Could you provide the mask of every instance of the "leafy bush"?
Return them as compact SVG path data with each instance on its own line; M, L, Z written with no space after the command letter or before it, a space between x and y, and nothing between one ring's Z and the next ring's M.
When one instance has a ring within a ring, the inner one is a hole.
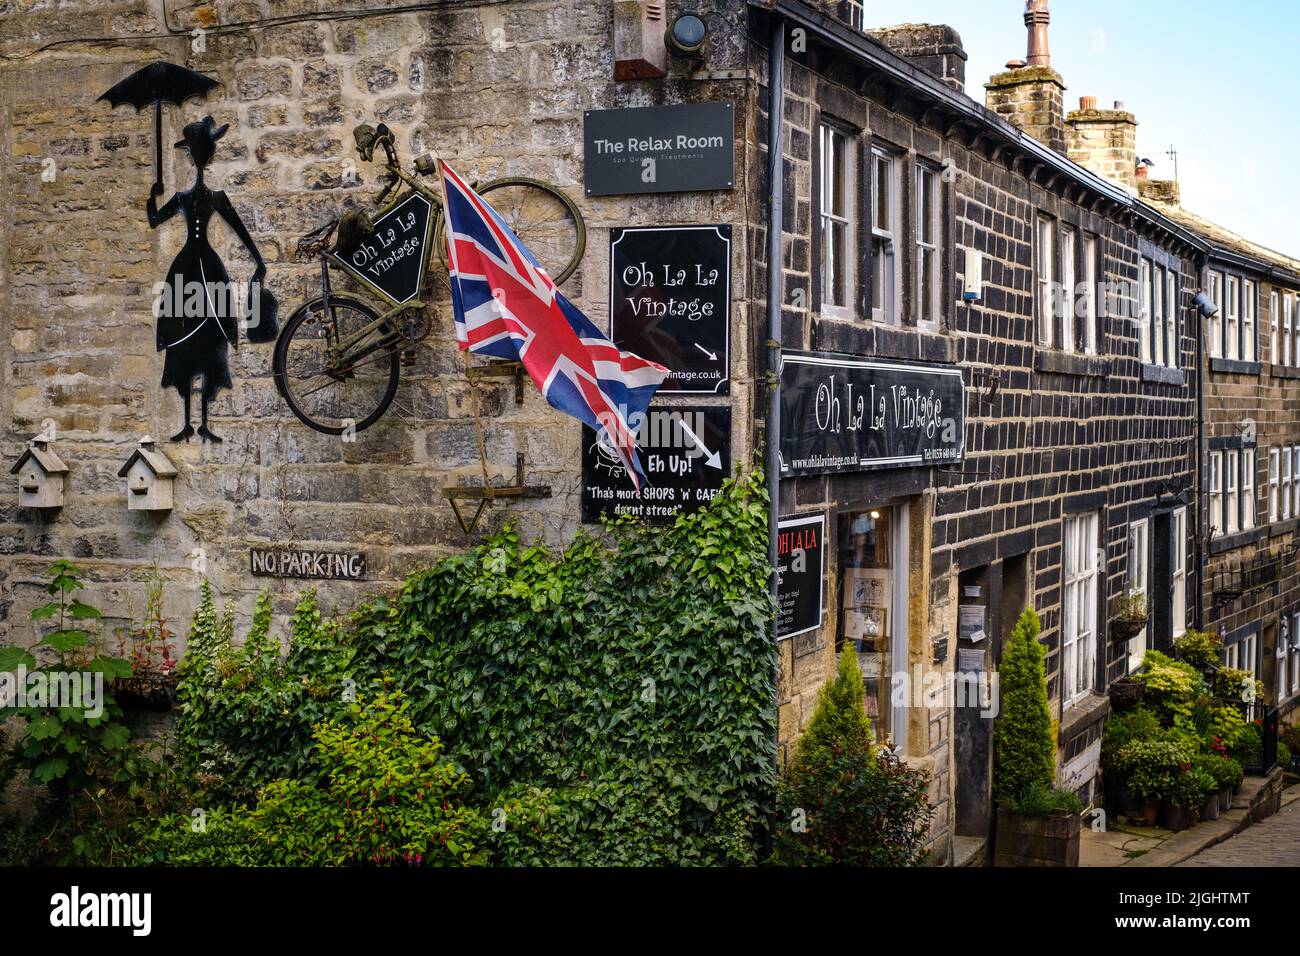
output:
M1146 684L1144 701L1163 721L1170 722L1179 717L1191 719L1194 698L1203 691L1204 683L1200 673L1188 663L1174 660L1159 651L1148 650L1144 658L1143 668L1134 676Z
M792 764L781 786L780 822L775 833L775 860L783 865L906 866L921 863L933 809L928 802L928 774L908 768L889 750L875 751L865 710L863 684L856 654L851 648L841 652L835 680L822 688L812 721L799 742Z
M1173 644L1176 658L1199 670L1204 670L1218 665L1223 644L1217 634L1189 629L1181 636L1174 639Z
M773 608L767 588L766 493L759 473L726 483L708 507L662 529L624 521L612 526L605 541L580 533L560 555L522 544L510 528L471 551L412 574L396 596L370 599L342 621L326 621L309 593L294 613L287 657L260 615L248 640L236 649L211 600L201 605L191 637L203 649L181 665L178 744L200 783L225 800L249 800L255 788L280 777L318 784L325 768L313 759L312 725L343 716L348 695L374 693L386 674L405 695L416 732L436 736L484 795L531 787L563 810L590 798L653 786L644 796L686 845L666 846L643 834L626 855L648 862L676 859L756 863L759 831L774 794L774 652L767 634ZM743 853L735 843L736 832L747 833Z
M1148 707L1138 705L1127 711L1111 715L1104 724L1101 754L1102 768L1106 771L1118 770L1117 763L1117 755L1128 742L1135 740L1153 739L1161 736L1163 729L1157 717Z
M1251 673L1244 670L1229 668L1221 668L1214 674L1214 692L1217 697L1231 701L1253 702L1264 699L1264 688L1262 682L1255 680Z
M999 801L1010 800L1035 785L1051 790L1055 781L1055 742L1044 671L1045 649L1038 640L1040 621L1035 611L1030 607L1022 613L1011 633L998 673L1001 698L1001 713L996 725L994 745L994 794Z
M326 781L320 788L299 780L277 780L266 787L251 812L237 808L218 811L205 821L205 830L195 834L190 818L171 816L145 831L135 862L145 863L224 865L461 865L485 862L485 855L477 846L486 822L464 803L471 789L469 777L442 757L440 742L417 734L399 697L379 696L372 704L352 706L352 721L322 721L316 729L317 748L312 755Z
M1195 744L1183 737L1168 737L1151 740L1135 739L1124 745L1117 753L1117 767L1132 795L1141 800L1161 800L1171 798L1177 791L1179 775L1190 769L1195 752Z
M1285 768L1290 762L1292 756L1292 752L1288 746L1279 739L1277 746L1276 760L1278 766Z

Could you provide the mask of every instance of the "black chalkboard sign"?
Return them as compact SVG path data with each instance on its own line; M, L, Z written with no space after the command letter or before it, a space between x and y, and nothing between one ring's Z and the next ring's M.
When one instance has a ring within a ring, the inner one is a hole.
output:
M805 633L822 625L824 614L825 529L826 514L819 513L781 518L778 523L777 547L778 595L777 620L777 635L779 639Z
M332 259L354 277L396 304L407 303L421 292L426 269L433 219L431 201L423 195L413 192L390 207L388 211L374 220L373 229L365 235L356 249L346 257L333 254Z
M788 351L783 354L780 381L781 476L835 473L887 468L953 464L963 456L965 399L962 373L958 367L862 358L837 354Z
M588 195L606 195L730 189L734 187L734 108L730 102L706 102L652 107L588 110L584 115L584 156L585 190Z
M610 233L610 332L612 340L621 348L658 363L671 370L658 391L686 394L729 394L729 358L731 227L727 225L615 228Z
M729 407L707 406L651 408L640 421L628 421L635 430L646 480L638 493L616 454L602 446L594 430L583 426L582 471L582 521L592 524L604 516L636 515L656 524L671 523L680 513L696 511L711 500L730 473L731 412Z

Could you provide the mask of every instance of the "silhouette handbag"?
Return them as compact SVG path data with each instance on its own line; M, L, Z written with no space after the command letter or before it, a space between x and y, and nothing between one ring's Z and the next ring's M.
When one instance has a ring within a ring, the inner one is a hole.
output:
M272 292L262 283L252 283L249 288L245 312L247 317L245 321L246 337L250 343L259 344L274 342L279 334L278 317L278 302Z

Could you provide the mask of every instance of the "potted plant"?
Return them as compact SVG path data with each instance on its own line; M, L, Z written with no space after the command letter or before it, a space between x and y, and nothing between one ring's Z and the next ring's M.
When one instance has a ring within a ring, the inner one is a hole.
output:
M1101 763L1106 787L1113 810L1129 819L1137 819L1141 811L1141 802L1133 793L1128 784L1127 769L1121 765L1119 754L1126 745L1132 741L1158 738L1163 732L1159 721L1150 709L1142 706L1134 706L1119 713L1112 714L1104 726L1101 750Z
M1206 798L1214 784L1213 778L1193 764L1189 763L1181 766L1173 779L1173 786L1166 796L1162 806L1162 822L1165 827L1176 832L1186 829L1195 822L1195 813L1206 803Z
M1223 771L1220 765L1224 763L1224 759L1212 753L1200 753L1192 764L1197 771L1204 774L1203 782L1207 787L1200 811L1201 820L1214 820L1219 818L1222 809L1221 782Z
M1120 769L1125 776L1128 789L1140 803L1140 819L1145 825L1154 826L1159 821L1161 804L1175 793L1178 775L1184 766L1189 766L1192 759L1191 749L1185 741L1168 737L1153 739L1134 739L1122 747L1116 759Z
M1186 633L1173 641L1175 657L1197 669L1208 680L1213 680L1214 674L1219 668L1219 662L1222 649L1222 642L1216 634L1189 629Z
M1134 676L1124 676L1111 683L1108 689L1108 694L1113 710L1121 713L1137 706L1141 703L1145 693L1146 685L1144 681Z
M1034 610L1026 609L1013 628L998 672L1002 708L995 728L994 751L994 789L998 804L994 866L1078 866L1081 803L1075 794L1055 789L1055 741L1044 670L1045 649L1038 639L1041 624Z
M119 654L131 662L130 676L116 678L113 684L114 697L122 706L152 709L168 709L176 702L177 660L172 643L176 635L167 625L163 612L164 582L156 562L150 579L144 621L116 630Z
M1116 605L1116 613L1110 625L1112 639L1120 642L1130 640L1135 637L1147 626L1149 614L1148 598L1141 590L1127 592L1119 598Z

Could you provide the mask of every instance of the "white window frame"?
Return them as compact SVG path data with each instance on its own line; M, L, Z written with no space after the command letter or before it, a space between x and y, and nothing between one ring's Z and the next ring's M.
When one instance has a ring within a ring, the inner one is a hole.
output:
M1098 543L1099 516L1094 512L1066 517L1063 535L1063 603L1061 652L1062 696L1064 706L1068 706L1089 694L1094 688L1097 633L1097 593L1100 563Z
M1284 446L1281 450L1281 489L1282 511L1281 516L1282 520L1289 520L1292 514L1292 460L1291 449Z
M1151 599L1148 577L1149 553L1149 523L1147 518L1134 520L1129 526L1128 561L1126 589L1130 595L1140 592L1146 596L1149 609ZM1133 673L1142 665L1147 647L1148 627L1144 627L1141 632L1129 641L1127 649L1127 673Z
M899 323L899 282L900 264L897 249L900 216L899 163L898 158L879 146L873 146L871 151L872 163L872 259L873 279L871 313L874 321L895 325ZM887 192L883 204L880 195L881 171L883 169Z
M851 319L853 315L855 250L855 230L854 215L856 182L853 137L841 128L822 121L819 126L820 171L821 289L821 306L823 314L836 319ZM843 209L840 213L833 209L837 179L842 191ZM837 274L836 253L842 242L843 248L841 270ZM842 231L842 241L835 240L837 230Z
M1166 270L1164 309L1164 333L1166 341L1165 352L1165 365L1172 368L1179 368L1178 274L1172 270Z
M1152 277L1153 265L1150 260L1143 258L1141 262L1139 289L1139 356L1141 363L1150 364L1152 360L1151 331L1152 301Z
M1229 359L1240 359L1240 337L1241 333L1240 314L1240 279L1234 275L1228 275L1226 279L1226 286L1225 309L1226 314L1225 343L1225 356Z
M1173 638L1180 638L1186 633L1187 557L1187 509L1183 507L1174 510L1171 517L1172 533L1174 538L1171 565L1171 574L1172 580L1170 618Z
M916 251L914 310L918 327L938 326L941 312L940 300L942 264L941 243L942 226L941 215L942 199L940 174L932 166L920 161L915 166L915 199L914 236ZM928 277L930 290L927 302L923 290ZM927 220L930 238L925 239ZM929 217L923 216L928 203ZM926 268L927 252L929 264Z
M1276 364L1280 364L1279 346L1280 316L1280 295L1275 289L1270 295L1270 338L1269 361Z
M1256 449L1252 447L1244 447L1241 451L1241 529L1245 531L1255 529L1256 523Z
M1152 364L1166 366L1166 337L1164 333L1164 303L1166 288L1164 267L1153 264L1150 274L1151 280L1152 326L1151 330L1152 344Z
M1058 298L1061 335L1061 348L1066 352L1077 352L1075 333L1075 320L1077 304L1075 296L1076 288L1076 270L1077 232L1073 226L1062 225L1060 232L1060 294Z
M1095 355L1097 351L1097 334L1098 312L1097 304L1098 278L1097 274L1099 242L1097 236L1086 232L1083 238L1083 276L1084 288L1083 292L1084 312L1082 319L1085 324L1084 331L1084 354Z
M1236 644L1240 648L1238 657L1240 669L1247 671L1253 679L1257 680L1259 668L1258 659L1258 632L1251 632L1244 635Z
M1282 312L1283 316L1283 337L1281 365L1292 366L1293 324L1293 298L1288 291L1283 296Z
M1243 283L1242 336L1242 359L1249 362L1257 362L1256 327L1257 295L1256 283L1252 280L1246 279Z
M1209 457L1209 521L1211 528L1221 536L1224 532L1223 489L1223 451L1211 451Z
M1290 652L1291 656L1291 694L1300 693L1300 611L1293 615Z
M1280 461L1280 449L1275 447L1269 450L1269 523L1279 521Z
M1039 325L1037 339L1039 345L1050 348L1054 343L1054 294L1055 264L1053 235L1056 221L1046 215L1040 214L1037 221L1036 255L1039 310Z
M1234 534L1240 530L1239 515L1240 508L1239 495L1240 454L1238 449L1227 449L1224 454L1224 472L1225 534Z
M1277 643L1275 654L1277 676L1276 695L1276 700L1279 704L1289 696L1288 664L1291 656L1290 639L1290 616L1284 613L1279 616L1279 626L1277 630Z
M1300 445L1292 446L1292 514L1300 518Z
M1208 352L1211 357L1222 357L1223 341L1223 318L1226 306L1223 296L1223 274L1212 270L1209 274L1210 298L1219 308L1214 316L1209 317L1208 321L1209 331L1207 336L1208 342Z

